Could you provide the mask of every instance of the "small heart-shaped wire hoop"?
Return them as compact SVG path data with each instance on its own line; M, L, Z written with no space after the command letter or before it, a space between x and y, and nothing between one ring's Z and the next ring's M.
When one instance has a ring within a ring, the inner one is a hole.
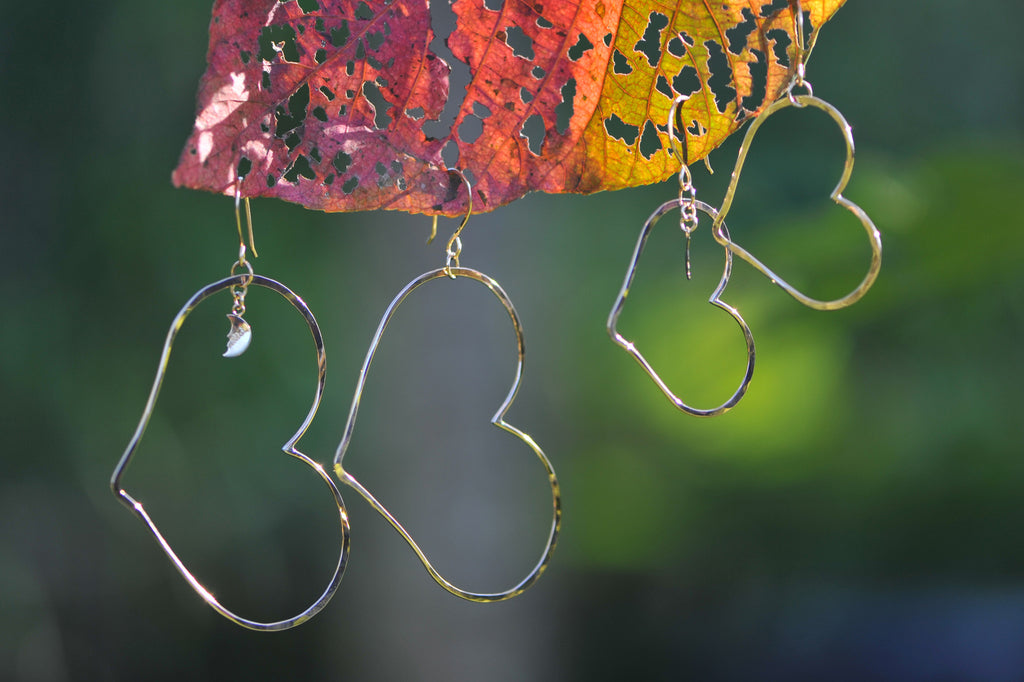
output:
M740 401L749 386L753 374L755 358L755 347L751 331L737 309L719 299L729 282L732 265L732 253L725 249L725 264L720 282L708 300L712 304L728 312L741 328L747 348L747 368L739 386L730 398L718 406L708 409L692 407L677 396L658 374L634 343L622 335L617 329L617 322L624 306L638 268L639 261L653 226L666 214L680 208L680 200L672 199L659 206L646 221L641 231L621 289L609 315L607 323L608 333L615 343L630 353L676 408L691 415L700 416L716 416L728 411ZM700 201L693 201L694 207L715 219L718 213L712 206ZM728 236L728 230L722 222L722 232Z
M393 527L410 546L432 578L442 587L453 595L475 602L498 602L517 596L533 585L545 570L557 541L561 520L560 488L551 463L540 447L531 436L505 421L505 414L515 399L522 376L525 349L521 323L517 312L511 301L496 280L474 269L449 264L444 267L424 273L407 284L395 297L386 310L373 338L361 369L344 434L334 459L335 473L341 481L355 490ZM517 339L517 367L511 388L504 401L491 419L491 423L521 439L535 454L545 469L552 492L553 518L547 542L538 562L525 578L508 590L492 593L478 593L462 589L444 578L434 567L423 551L394 515L343 467L342 462L353 435L357 415L369 368L382 337L395 312L408 295L424 284L433 280L462 277L480 282L490 290L501 303L510 317Z
M811 94L796 95L790 90L787 96L781 98L764 110L753 122L745 134L724 200L713 225L713 233L716 240L730 251L745 260L794 298L808 307L819 310L834 310L849 306L864 296L877 278L881 265L881 235L868 215L856 204L842 196L854 166L854 142L850 125L838 110L831 104ZM790 106L800 108L810 106L823 110L834 120L842 132L846 147L846 157L841 178L830 196L832 200L852 213L859 219L867 233L872 252L870 266L862 282L847 294L839 298L825 301L810 297L795 288L765 265L751 253L730 239L724 221L733 201L741 171L753 139L760 126L775 112Z
M174 566L199 596L216 611L229 620L245 628L260 631L278 631L298 626L311 618L324 608L339 587L346 565L349 550L350 530L347 512L339 490L332 478L321 465L296 449L296 444L308 428L316 413L324 390L326 371L326 358L321 331L315 318L303 299L276 280L244 272L207 285L190 298L174 318L167 335L151 392L136 430L112 474L110 486L115 497L144 522ZM302 315L310 329L317 352L318 377L312 406L301 426L282 448L283 452L301 461L315 471L328 486L338 509L342 534L341 548L336 568L325 589L315 602L294 617L272 622L260 622L243 618L223 606L188 569L171 547L141 503L122 488L121 480L142 438L153 412L169 362L173 343L189 314L205 299L218 292L242 286L263 286L281 295Z

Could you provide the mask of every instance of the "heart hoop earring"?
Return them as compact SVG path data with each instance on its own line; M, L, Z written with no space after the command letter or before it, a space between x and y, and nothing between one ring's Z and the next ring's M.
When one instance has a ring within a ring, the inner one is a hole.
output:
M507 295L496 280L478 270L460 266L459 259L462 249L461 233L472 212L472 188L462 171L452 171L460 176L469 196L467 213L447 244L445 266L422 274L408 283L394 298L387 308L373 337L360 372L343 438L337 450L334 460L335 473L340 481L357 491L399 534L409 545L432 578L442 587L453 595L473 602L493 602L507 600L520 594L533 585L546 569L559 534L562 510L559 485L552 464L541 448L530 435L504 420L505 415L515 398L521 381L524 361L524 337L518 313ZM358 411L368 372L381 338L397 309L410 294L421 286L435 279L468 279L482 284L497 298L508 314L516 337L517 347L517 365L512 385L506 397L491 419L493 425L519 438L535 455L545 470L552 493L553 517L547 542L536 565L519 583L503 591L491 593L472 592L456 586L439 573L410 534L387 508L343 466L343 460L352 438Z
M164 344L156 376L139 423L111 477L110 486L115 497L144 523L173 565L196 593L219 614L240 626L257 631L278 631L298 626L311 618L325 607L339 587L347 562L350 534L348 515L338 487L322 466L298 450L296 446L314 418L324 390L326 366L326 359L322 335L316 319L302 298L278 281L254 274L252 266L246 259L246 247L242 236L239 209L240 198L237 189L235 209L240 241L239 258L232 266L229 277L207 285L192 295L173 319ZM284 453L299 460L314 471L328 487L338 511L342 537L337 565L323 592L312 604L296 615L280 621L263 622L246 619L223 606L192 573L174 551L142 504L123 487L122 479L141 441L155 407L162 383L167 371L174 341L190 313L204 300L224 290L229 290L234 301L229 315L230 326L225 357L238 357L248 348L252 335L252 327L244 320L246 292L253 286L267 288L281 296L299 312L311 332L316 352L318 374L313 403L305 419L295 433L282 447ZM252 242L251 213L246 199L246 211L249 224L250 246Z
M817 310L834 310L849 306L864 296L874 283L880 271L882 247L880 234L870 218L860 207L842 195L853 170L855 153L851 126L833 105L815 96L810 82L805 79L806 62L814 46L818 28L813 29L809 44L805 49L803 15L799 0L795 0L795 30L797 38L797 60L794 74L785 95L765 109L752 123L744 136L727 191L713 225L714 238L727 249L749 263L802 304ZM724 222L732 203L742 168L757 130L773 114L788 107L805 108L809 106L822 110L831 117L840 129L846 148L845 162L841 176L830 196L835 203L854 214L861 223L868 237L871 253L871 259L868 270L860 284L844 296L831 300L819 300L806 295L779 276L743 247L731 240ZM796 94L797 88L805 90L805 94Z
M718 285L707 301L713 305L727 312L738 324L743 334L747 350L747 364L743 378L732 396L720 405L710 408L693 407L677 396L655 370L634 343L617 330L618 319L623 309L637 271L640 259L651 231L656 223L666 214L674 210L680 211L679 229L685 234L685 270L687 279L691 279L690 252L691 236L698 226L698 210L717 220L720 214L712 207L696 199L696 192L688 165L685 147L676 139L674 123L679 105L687 98L679 97L673 101L668 120L668 134L672 152L680 159L679 186L679 198L665 202L652 213L642 228L622 285L608 318L606 327L612 340L632 356L677 409L695 416L715 416L725 413L741 400L748 388L753 374L755 358L755 347L751 331L737 309L720 299L729 281L732 265L732 253L726 248L723 273ZM728 230L722 222L722 233L728 235Z

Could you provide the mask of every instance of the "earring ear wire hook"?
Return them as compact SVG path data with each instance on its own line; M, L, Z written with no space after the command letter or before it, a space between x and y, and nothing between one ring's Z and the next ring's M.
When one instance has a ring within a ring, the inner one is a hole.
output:
M472 186L468 179L462 170L458 169L453 169L450 171L458 174L461 178L467 190L467 211L461 222L452 235L446 245L446 259L445 272L450 278L455 279L452 268L459 268L459 259L462 249L461 233L468 223L473 211Z
M235 214L240 246L239 255L239 265L245 265L245 253L246 247L243 235L240 211L241 200L240 181L236 183L235 192ZM250 202L248 196L245 199L245 210L248 233L249 248L255 258L259 256L255 247L253 226L252 222Z
M680 213L680 229L684 232L686 240L685 253L685 272L688 280L692 278L690 253L691 249L691 236L698 226L698 219L696 203L695 188L692 182L692 176L687 162L688 156L686 145L678 142L676 137L674 124L681 103L687 100L688 96L679 96L674 99L669 112L667 128L671 151L679 158L681 166L678 177L679 185L678 205Z
M452 235L446 245L446 261L445 270L452 279L456 278L449 272L452 267L459 267L458 259L462 249L460 234L467 224L473 212L472 185L462 170L456 168L448 170L459 175L467 189L467 211L461 222ZM431 244L437 234L438 216L433 215L431 233L426 242L427 245Z

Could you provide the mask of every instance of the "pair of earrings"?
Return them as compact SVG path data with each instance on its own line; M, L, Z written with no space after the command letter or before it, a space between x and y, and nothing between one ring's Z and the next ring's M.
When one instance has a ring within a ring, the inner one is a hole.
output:
M559 484L550 460L530 435L507 422L504 416L518 393L524 362L524 337L519 315L508 296L496 280L480 271L459 265L462 244L460 235L472 211L472 193L468 180L457 170L469 195L468 212L448 243L444 267L426 272L412 280L395 296L382 317L363 362L343 437L333 459L334 478L318 462L297 449L298 442L313 421L324 391L326 372L326 357L323 339L317 320L303 299L279 281L255 274L248 260L241 227L240 196L236 188L236 218L240 244L238 260L233 264L228 277L203 287L189 298L173 320L165 340L156 375L140 421L112 475L110 485L114 496L141 519L176 569L200 597L222 616L243 627L261 631L285 630L302 624L323 609L338 589L349 556L350 528L346 507L335 478L361 495L406 541L432 578L447 591L463 599L478 602L502 601L518 595L534 584L546 568L557 540L561 522L561 504ZM273 622L263 622L247 619L226 608L194 575L174 551L142 504L125 489L122 479L141 441L154 409L168 366L174 341L189 314L207 298L226 290L231 293L233 301L228 317L230 326L225 357L237 357L246 351L252 338L252 328L245 318L245 297L249 287L267 288L284 298L303 318L312 336L317 360L317 380L313 403L302 424L282 448L284 453L299 460L314 471L326 485L338 512L341 531L340 551L336 567L322 594L309 606L293 617ZM475 281L486 287L498 300L509 316L516 339L517 361L513 382L506 397L491 419L493 425L518 437L536 456L546 473L552 496L552 521L546 544L536 565L519 583L501 592L487 593L472 592L456 586L439 573L411 535L385 506L343 466L343 459L353 436L358 409L370 366L382 336L398 308L415 290L431 281L448 278ZM252 224L246 199L250 247L252 243Z
M813 37L805 50L803 16L798 0L794 11L797 42L797 60L794 75L782 97L767 107L752 123L744 136L723 202L719 209L697 200L684 145L680 145L675 133L676 114L685 97L675 98L669 113L667 131L672 153L680 160L679 196L659 206L646 221L641 231L622 286L607 320L607 330L613 341L632 355L672 404L681 411L698 416L717 416L734 407L746 393L753 375L755 350L752 333L737 309L720 299L730 279L734 254L746 261L799 302L815 310L835 310L849 306L863 297L873 284L880 270L882 245L880 234L868 215L857 205L842 195L852 173L854 162L854 142L850 125L834 105L815 96L810 82L805 79L805 65L813 46ZM818 300L799 291L731 238L725 220L733 201L742 169L755 134L764 122L775 113L790 106L800 109L811 107L824 111L839 127L846 147L845 162L841 176L830 196L834 202L856 216L866 232L871 249L871 262L863 280L845 296L831 300ZM618 331L617 323L632 285L642 253L653 226L665 215L675 210L680 212L680 228L686 239L686 277L690 279L690 239L698 224L698 211L712 218L712 234L725 251L725 265L721 279L709 299L709 303L727 312L738 324L743 334L747 350L746 372L735 392L723 403L711 408L694 407L678 397L655 370L635 344Z

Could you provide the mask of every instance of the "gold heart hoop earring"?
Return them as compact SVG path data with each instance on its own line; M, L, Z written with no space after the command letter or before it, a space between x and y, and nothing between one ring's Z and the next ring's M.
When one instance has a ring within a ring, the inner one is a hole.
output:
M726 248L723 273L718 285L707 301L713 305L727 312L738 324L743 334L747 349L747 364L743 379L731 397L716 407L708 408L693 407L677 396L660 376L634 343L617 330L617 324L637 271L640 259L653 226L666 214L674 210L680 211L679 229L685 234L685 270L687 279L691 279L690 240L698 225L698 211L705 213L718 223L721 217L714 208L696 199L696 192L688 165L685 145L679 143L675 133L675 119L679 106L687 97L677 97L670 108L667 129L672 151L680 161L679 184L679 197L664 203L653 212L642 228L621 288L608 318L606 327L612 340L632 356L677 409L695 416L716 416L724 413L736 405L743 397L752 379L755 359L755 348L751 331L737 309L721 300L731 274L732 264L732 252ZM729 235L725 224L721 221L721 233Z
M219 614L240 626L257 631L274 631L292 628L310 619L326 606L339 587L348 557L350 534L348 515L338 487L322 466L298 450L296 446L314 418L323 394L326 374L326 359L322 334L314 316L302 298L278 281L254 274L252 266L246 258L246 248L241 228L239 191L236 187L235 210L240 243L238 260L232 265L229 277L207 285L191 296L172 321L158 365L157 373L140 421L111 477L110 486L114 496L144 523L173 565L196 593ZM225 357L238 357L247 349L252 337L252 327L244 320L246 292L253 286L266 288L278 294L297 310L310 330L315 348L318 371L313 403L305 419L292 437L281 447L284 453L299 460L314 471L328 487L338 511L341 530L341 546L337 564L322 594L309 606L293 617L273 622L261 622L243 618L221 604L192 573L174 551L140 501L127 492L122 482L126 470L137 450L154 410L163 380L167 371L174 341L190 313L204 300L224 290L231 292L233 302L229 318L230 326ZM247 198L246 211L249 230L249 244L253 245L251 215Z
M714 219L713 232L715 239L727 249L749 263L802 304L817 310L834 310L849 306L864 296L876 280L881 266L882 247L880 234L870 218L860 207L842 195L852 173L854 162L854 143L851 126L833 105L815 96L810 82L805 79L806 64L816 40L818 27L813 28L809 43L805 49L803 14L799 0L795 0L795 32L797 39L797 60L794 74L785 95L765 109L753 122L745 134L722 206ZM808 106L822 110L831 117L840 129L846 148L845 162L841 176L830 196L835 203L854 214L861 223L867 235L871 249L871 260L868 270L860 284L844 296L831 300L819 300L806 295L779 276L743 247L731 240L724 222L732 203L742 168L755 134L763 123L776 112L789 107L804 108ZM806 94L797 94L796 89L803 89Z
M462 249L461 233L472 212L472 187L462 171L451 171L460 176L468 195L468 209L466 215L448 242L444 267L426 272L415 278L399 291L387 308L373 337L360 372L343 438L334 457L334 469L339 480L359 493L383 518L387 520L412 549L432 578L442 587L453 595L473 602L497 602L517 596L534 584L547 567L559 533L562 513L559 485L551 463L541 448L531 436L505 420L505 414L515 399L521 380L524 362L524 337L519 315L508 296L496 280L478 270L460 266L459 259ZM487 593L472 592L456 586L439 573L410 534L387 508L343 466L343 460L352 438L361 399L369 369L380 341L391 319L404 300L419 287L435 279L468 279L482 284L496 297L509 316L517 342L517 363L512 385L505 399L490 420L493 425L519 438L537 457L546 473L552 494L553 518L547 542L535 567L519 583L501 592Z

